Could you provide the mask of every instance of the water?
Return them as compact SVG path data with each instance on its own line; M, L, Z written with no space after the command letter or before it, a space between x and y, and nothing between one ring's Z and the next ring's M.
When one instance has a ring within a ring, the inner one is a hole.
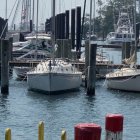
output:
M85 88L81 87L80 91L51 96L43 94L32 92L27 90L27 85L26 81L16 81L14 77L10 81L10 94L6 97L0 95L0 139L4 139L4 132L7 127L12 128L12 139L27 140L32 139L37 140L38 125L39 121L43 121L45 124L45 139L52 140L56 140L60 139L60 134L63 128L67 131L68 139L73 140L74 138L74 125L80 123L84 123L88 122L100 124L102 128L102 140L104 140L105 136L105 117L107 113L120 113L124 115L124 124L123 139L132 140L139 140L140 136L139 129L140 131L140 124L139 120L140 116L140 93L131 93L115 91L106 89L104 85L104 80L98 81L96 83L96 96L87 96L85 93Z
M102 140L106 139L105 138L105 117L107 113L120 113L124 115L124 123L123 140L140 140L140 120L139 122L140 114L140 93L124 92L113 90L108 90L104 85L105 80L100 80L96 82L96 87L95 96L87 96L84 88L81 86L80 91L49 96L44 94L28 91L28 87L26 81L17 81L15 74L10 80L10 85L9 89L10 91L8 96L4 96L0 94L0 139L4 139L5 128L12 128L12 139L14 140L18 139L19 140L27 140L31 139L38 140L38 125L39 121L43 121L45 124L45 140L56 140L60 139L62 129L66 129L67 133L68 140L74 140L74 126L79 123L95 123L101 125L102 129ZM113 57L112 53L116 54L120 58L119 52L115 51L112 52L110 51Z

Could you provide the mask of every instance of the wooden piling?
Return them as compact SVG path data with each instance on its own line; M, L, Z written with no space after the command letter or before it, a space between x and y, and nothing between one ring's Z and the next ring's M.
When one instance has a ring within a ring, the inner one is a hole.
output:
M30 32L34 31L33 30L33 23L31 19L30 21Z
M65 37L67 39L69 39L69 10L66 10L65 15L66 13L66 24L65 22L66 26L66 30Z
M9 52L9 40L1 40L1 93L4 94L8 94L9 92L9 71L8 68L9 70L8 66Z
M72 9L71 12L71 41L72 49L76 48L75 47L75 9Z
M12 53L13 47L13 37L10 37L9 40L9 61L12 61L13 59Z
M57 46L58 44L57 50L55 54L57 58L67 58L71 59L72 55L71 48L71 40L69 39L58 39L56 40Z
M81 47L81 43L80 45L81 42L80 40L81 38L81 7L77 7L76 10L76 51L79 52Z
M85 88L87 88L87 77L88 73L89 59L89 41L86 41L85 44Z
M95 93L95 88L96 74L96 54L97 44L90 44L89 47L89 64L88 68L87 83L87 95L94 95Z

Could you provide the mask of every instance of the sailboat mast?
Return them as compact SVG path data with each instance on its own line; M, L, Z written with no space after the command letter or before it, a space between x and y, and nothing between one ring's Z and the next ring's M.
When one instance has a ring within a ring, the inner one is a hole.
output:
M134 0L134 29L135 41L135 54L137 50L137 45L136 32L136 0Z
M92 0L90 0L90 15L89 28L89 44L90 46L91 36L91 24L92 12Z
M32 24L33 24L33 26L34 26L34 0L32 1ZM33 28L34 28L34 27Z
M37 38L38 28L38 11L39 13L38 9L39 5L39 0L37 0L37 11L36 24L36 36Z
M55 60L54 55L54 51L55 47L54 49L55 45L55 0L52 0L52 42L53 52L52 56L53 54L53 65Z
M37 0L37 6L36 4L37 8L37 12L36 23L36 41L35 54L35 59L37 59L37 52L38 40L38 13L39 15L38 11L39 13L38 9L39 5L39 0Z
M95 0L94 0L93 5L93 36L95 33L95 10L96 12L95 7Z
M5 7L5 19L7 19L7 0L6 0Z
M84 7L82 20L82 25L81 36L81 40L82 42L83 31L84 21L85 17L84 19L85 15L86 4L86 0L84 0ZM81 43L80 42L80 44L81 44Z

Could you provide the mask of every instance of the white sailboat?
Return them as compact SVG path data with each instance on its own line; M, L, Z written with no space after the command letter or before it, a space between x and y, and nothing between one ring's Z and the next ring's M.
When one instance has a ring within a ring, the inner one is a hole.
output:
M66 61L54 58L54 54L52 58L52 59L47 61L47 60L43 62L40 62L35 69L35 70L28 72L27 73L27 81L29 89L34 90L44 91L47 93L51 94L55 92L70 90L75 89L79 89L82 82L82 72L80 72L70 63L66 62ZM53 33L55 33L54 28L55 30L55 24L54 20L55 14L55 0L53 0L53 25ZM52 40L53 48L55 45L54 40L55 42L54 35L53 35Z
M106 82L107 88L112 89L122 90L127 91L138 91L136 92L140 91L140 85L139 87L140 79L140 69L137 69L135 66L135 57L133 54L132 57L126 60L125 60L127 64L126 66L113 72L107 74L106 77Z
M140 79L140 69L137 69L136 66L136 45L137 47L136 38L135 40L135 47L133 55L128 59L124 60L125 63L127 67L123 67L123 68L117 70L117 71L110 73L109 72L106 76L106 82L107 88L120 90L129 91L134 91L139 92L140 90L140 85L139 87ZM135 22L133 23L136 23L136 17L134 16L135 20L134 18ZM136 1L135 3L135 10L136 8ZM136 30L136 24L135 26L135 32ZM136 31L135 33L135 39L136 37Z
M28 72L27 73L27 81L29 88L29 89L36 90L46 91L50 93L51 92L55 92L74 89L78 89L80 87L82 80L81 75L82 77L82 73L78 71L77 70L77 69L73 67L71 63L67 63L66 61L62 60L56 59L54 65L52 60L46 61L39 63L35 69L35 70Z
M117 24L117 28L116 28L115 32L111 32L107 35L106 39L107 43L112 44L122 45L123 42L134 42L135 40L135 38L132 24L131 23L128 11L128 8L124 8L124 6L120 11L118 20Z
M140 79L140 69L132 68L123 68L113 73L107 74L106 76L107 88L112 89L114 89L126 91L135 91L139 92L140 90L140 85L139 87Z

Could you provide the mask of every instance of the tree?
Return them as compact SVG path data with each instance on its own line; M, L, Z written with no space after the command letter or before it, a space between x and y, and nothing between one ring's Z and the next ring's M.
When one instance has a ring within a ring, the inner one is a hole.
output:
M99 6L97 13L98 11L98 15L95 19L95 33L98 37L102 37L107 35L110 32L115 30L119 15L119 13L122 8L123 7L128 8L129 11L128 11L130 14L130 19L132 24L134 20L133 17L134 19L134 1L132 0L109 0L107 4L105 5L104 6L102 0L98 0L97 2L98 8ZM86 15L84 25L84 34L86 34L88 32L89 28L89 15ZM140 17L137 12L136 17L137 17L137 21L140 21ZM93 19L92 20L93 22Z

